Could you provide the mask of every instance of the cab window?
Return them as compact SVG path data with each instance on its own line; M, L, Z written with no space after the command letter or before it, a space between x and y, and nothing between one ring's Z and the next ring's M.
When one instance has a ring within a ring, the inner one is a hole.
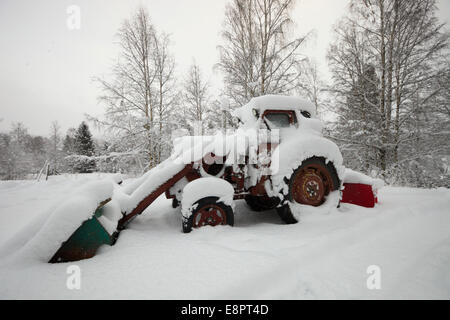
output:
M290 126L295 123L294 115L290 112L273 112L267 111L269 112L265 112L263 116L266 121L270 122L270 127L274 126L276 128L285 128Z

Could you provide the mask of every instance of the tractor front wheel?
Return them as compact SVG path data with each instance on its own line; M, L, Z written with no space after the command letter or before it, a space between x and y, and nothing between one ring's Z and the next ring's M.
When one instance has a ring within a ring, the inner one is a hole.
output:
M233 209L227 205L222 202L218 202L219 198L217 197L206 197L194 203L192 213L189 218L183 217L183 222L182 227L184 233L188 233L192 231L193 228L198 228L209 225L209 226L226 225L234 226L234 216Z

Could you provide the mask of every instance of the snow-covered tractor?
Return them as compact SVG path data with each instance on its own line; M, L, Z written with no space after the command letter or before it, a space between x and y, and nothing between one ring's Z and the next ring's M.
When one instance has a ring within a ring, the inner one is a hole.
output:
M233 199L244 199L250 208L256 211L275 209L285 223L294 223L298 221L293 204L320 206L332 192L340 190L343 172L342 157L337 146L332 142L321 135L321 122L315 118L315 109L312 104L299 98L275 96L264 96L252 99L250 103L236 110L235 115L239 122L239 129L231 135L218 134L210 137L183 137L175 141L175 159L190 159L185 155L191 156L192 171L166 192L166 196L173 199L174 206L182 203L183 232L206 225L233 224ZM197 155L196 147L201 150Z
M340 200L369 207L375 204L376 195L369 178L353 172L349 176L351 181L346 181L346 170L343 166L342 156L336 144L322 136L322 123L316 118L314 105L303 99L281 96L262 96L251 100L248 104L236 110L235 115L239 122L239 128L231 134L218 133L211 136L182 136L174 139L174 149L171 157L136 180L123 186L115 185L109 199L98 199L98 206L93 217L81 223L79 227L51 258L50 262L72 261L92 257L101 244L114 244L118 234L133 218L140 214L163 193L172 200L173 208L181 206L182 231L186 233L203 226L234 225L234 200L244 199L252 210L259 211L274 209L283 221L289 224L298 222L302 206L321 206L326 202L338 207ZM349 184L349 188L342 187L345 182Z

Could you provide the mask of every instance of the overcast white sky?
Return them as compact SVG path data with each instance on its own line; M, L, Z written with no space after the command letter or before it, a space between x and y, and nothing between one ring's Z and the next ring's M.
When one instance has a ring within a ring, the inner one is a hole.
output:
M213 66L218 60L217 45L221 42L220 35L227 0L41 0L0 0L0 120L0 132L9 130L12 122L22 121L32 134L48 135L51 121L58 120L64 133L70 127L76 127L84 118L84 114L100 115L104 107L97 103L98 88L91 80L93 76L107 74L118 53L115 42L115 34L121 23L141 4L148 8L153 23L160 30L171 34L172 46L179 74L183 75L194 58L215 87L220 84L220 79L213 71ZM331 39L331 27L345 13L349 0L299 0L293 16L297 34L304 34L311 30L316 30L316 37L303 52L317 60L325 77L328 71L325 59L326 50ZM67 11L69 5L78 5L81 9L81 30L71 30L66 27ZM439 0L439 17L448 23L450 15L450 0Z

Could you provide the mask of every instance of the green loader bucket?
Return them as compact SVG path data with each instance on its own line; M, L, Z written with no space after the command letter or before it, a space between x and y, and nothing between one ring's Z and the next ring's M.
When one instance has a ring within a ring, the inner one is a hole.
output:
M112 199L109 199L102 202L97 208L93 216L89 219L83 222L81 226L72 234L68 240L64 242L58 250L50 260L49 263L56 263L76 261L93 257L98 249L101 245L113 245L118 237L118 231L111 235L106 230L99 221L98 218L102 216L103 212L103 206Z

